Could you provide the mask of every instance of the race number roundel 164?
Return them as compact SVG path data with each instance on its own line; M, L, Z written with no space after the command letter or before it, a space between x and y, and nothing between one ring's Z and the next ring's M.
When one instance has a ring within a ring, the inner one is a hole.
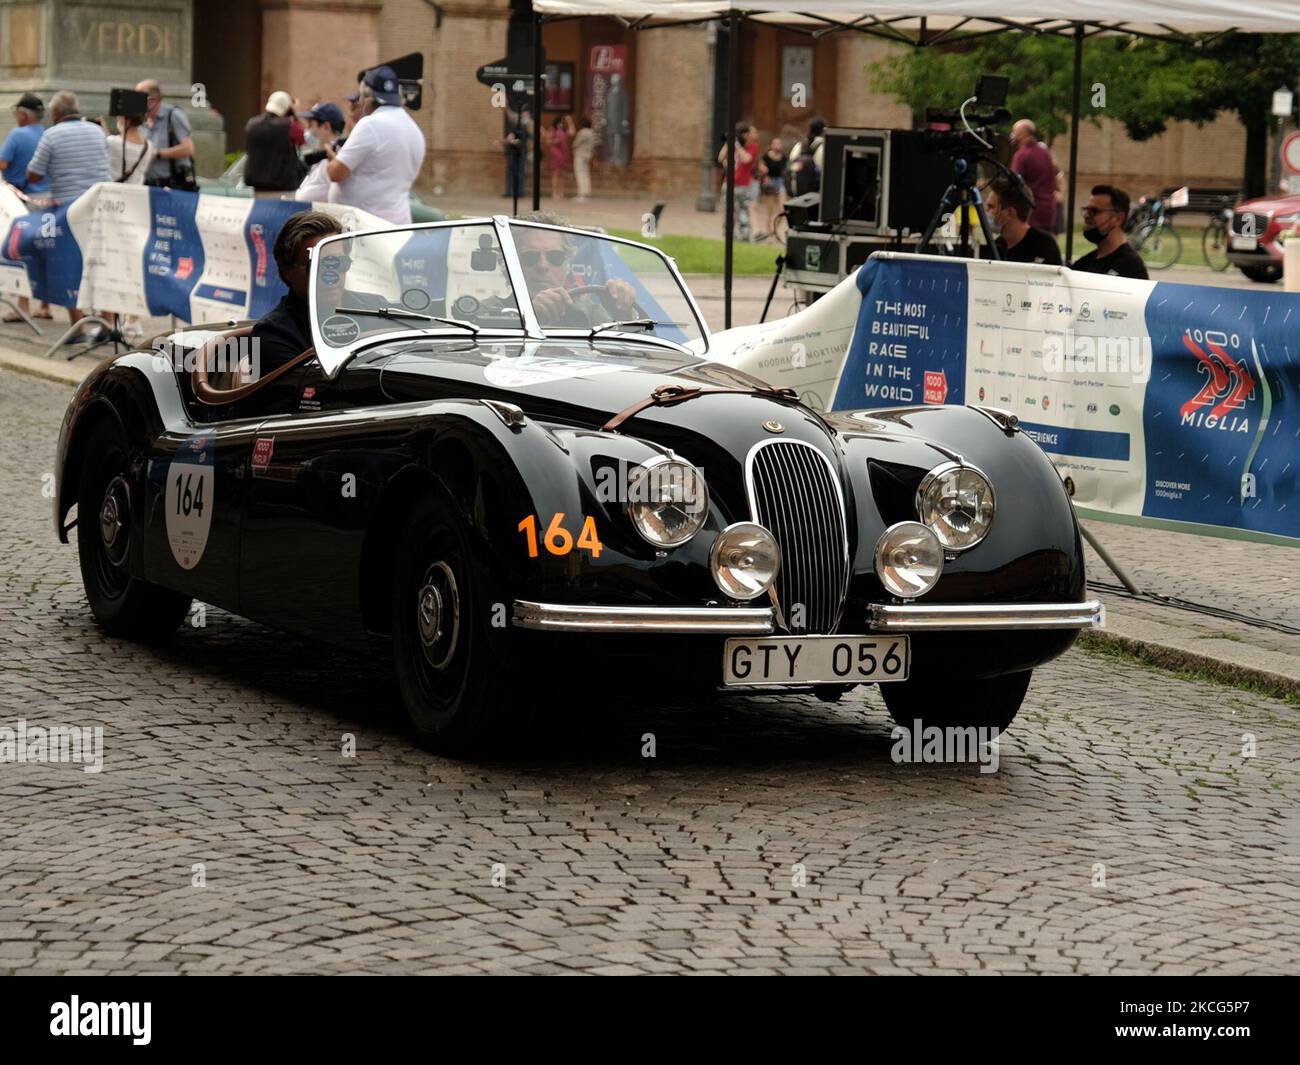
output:
M215 488L213 434L201 433L187 438L180 446L168 468L165 501L166 530L171 551L177 563L184 569L189 570L195 567L204 553L210 530Z

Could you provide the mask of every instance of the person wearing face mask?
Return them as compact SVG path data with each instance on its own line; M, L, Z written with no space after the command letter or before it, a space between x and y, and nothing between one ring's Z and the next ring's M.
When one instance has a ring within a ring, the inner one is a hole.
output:
M331 183L328 172L329 153L338 151L346 140L341 136L345 123L342 110L332 102L319 103L304 115L306 123L306 145L309 150L303 158L309 169L295 194L294 199L309 202L329 201L331 192Z
M1114 186L1102 184L1092 187L1090 200L1082 209L1085 238L1097 245L1096 249L1071 264L1072 270L1147 280L1148 272L1140 256L1128 242L1123 226L1129 211L1130 199L1127 193Z
M303 157L304 162L310 167L327 158L326 145L331 146L336 152L344 142L343 133L345 118L342 109L332 102L322 102L317 104L302 116L306 124L305 137L306 152Z
M1063 261L1057 241L1049 234L1028 223L1034 203L1032 195L1021 182L1003 176L990 183L986 200L986 209L990 222L999 232L996 245L1000 258L1004 261L1058 265Z

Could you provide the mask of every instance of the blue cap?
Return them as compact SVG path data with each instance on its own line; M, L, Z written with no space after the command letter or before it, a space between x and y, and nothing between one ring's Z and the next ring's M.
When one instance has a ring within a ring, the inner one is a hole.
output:
M390 66L382 65L366 71L362 82L369 88L377 100L383 104L401 104L400 84L396 74Z
M323 102L317 104L302 117L326 124L337 132L341 132L345 125L345 119L342 110L335 104L331 102Z

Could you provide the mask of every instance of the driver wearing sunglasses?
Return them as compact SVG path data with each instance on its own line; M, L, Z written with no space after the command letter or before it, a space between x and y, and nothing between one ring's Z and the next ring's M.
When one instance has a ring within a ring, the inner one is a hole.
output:
M628 282L613 278L603 286L608 295L609 305L598 299L581 296L577 301L568 291L574 286L569 266L573 251L569 237L561 231L518 226L512 231L533 308L541 325L580 328L634 316L635 290ZM547 217L548 224L564 224Z

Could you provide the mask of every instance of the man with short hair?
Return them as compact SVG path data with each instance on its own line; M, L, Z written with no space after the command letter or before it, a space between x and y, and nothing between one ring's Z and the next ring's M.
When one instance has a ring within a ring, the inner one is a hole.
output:
M410 225L410 190L423 164L425 153L425 137L402 104L399 80L390 66L382 65L365 72L361 90L364 115L339 151L326 147L328 177L338 187L331 190L331 202L348 204L367 211L397 225Z
M1015 122L1009 137L1015 150L1009 169L1020 175L1032 194L1035 205L1028 221L1032 226L1047 231L1051 230L1055 222L1055 204L1057 168L1049 150L1040 140L1035 124L1028 118Z
M1101 184L1092 187L1090 200L1082 209L1083 219L1086 227L1083 232L1085 238L1097 245L1096 249L1071 264L1072 270L1145 280L1149 279L1146 267L1138 252L1130 245L1123 227L1130 207L1130 198L1125 191L1109 184Z
M263 113L250 119L246 124L245 139L246 154L243 177L244 182L253 189L256 198L280 199L287 193L297 189L303 176L297 153L291 140L289 115L293 101L287 92L281 90L270 93Z
M309 305L309 287L312 251L323 239L343 232L339 222L332 215L315 211L305 211L290 216L281 227L273 248L273 253L280 277L289 290L277 305L256 324L251 335L257 355L259 373L262 378L313 346Z
M516 224L511 229L532 306L541 325L554 327L568 324L584 327L611 320L610 311L598 297L596 304L581 308L569 294L569 289L575 285L571 265L575 250L573 235L557 229L548 229ZM635 290L627 280L612 278L604 286L610 306L615 310L617 319L631 318L635 310ZM553 212L543 210L525 214L517 220L521 223L533 222L543 226L569 226L568 221Z
M147 116L143 131L155 150L155 155L146 176L146 184L182 188L193 183L193 165L194 149L191 123L185 112L177 106L163 102L163 91L157 79L147 79L138 83L135 90L146 93L148 105Z
M106 137L101 126L82 120L76 95L69 90L54 93L50 105L53 124L42 136L27 167L27 178L30 183L48 178L50 194L56 206L71 202L98 183L111 181ZM99 342L108 335L101 327L88 337L75 334L66 338L65 344L89 339ZM73 306L68 309L69 320L75 323L84 317L84 312Z
M28 181L28 165L44 132L42 124L44 105L39 97L29 91L20 98L14 109L16 128L10 131L0 148L0 177L21 192L33 197L48 192L48 185L43 181L33 183Z
M1028 223L1034 203L1033 197L1022 184L1004 175L990 183L986 200L986 208L990 223L1001 232L995 242L1001 260L1013 262L1061 265L1062 257L1057 241L1048 233Z
M48 185L44 180L33 183L28 180L28 167L44 132L42 124L44 105L39 97L29 92L22 96L14 108L16 127L10 131L0 148L0 178L28 197L39 199L49 193ZM29 302L26 297L19 297L18 306L23 315L29 312ZM43 304L36 318L51 318L48 304ZM23 320L20 314L8 314L3 319L5 323Z
M69 203L97 183L110 181L105 134L99 125L82 120L76 95L65 90L54 94L51 100L52 126L44 132L27 166L28 183L48 179L50 193L56 205Z

